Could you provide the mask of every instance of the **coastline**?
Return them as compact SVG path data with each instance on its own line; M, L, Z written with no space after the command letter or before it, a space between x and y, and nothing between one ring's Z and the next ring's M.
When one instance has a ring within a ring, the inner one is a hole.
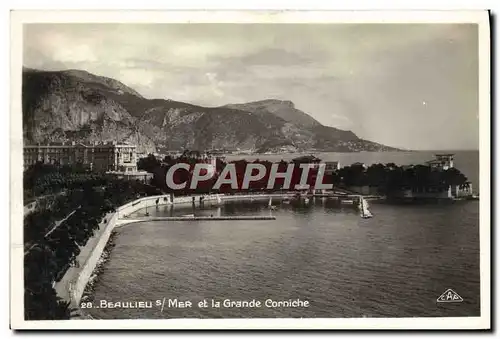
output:
M118 231L113 230L110 235L109 239L104 248L100 258L97 263L95 268L90 277L84 290L80 301L83 302L93 301L92 293L95 285L99 279L100 274L104 271L104 264L109 260L112 250L115 246L115 240L118 234Z
M100 223L100 227L82 248L76 260L81 264L69 268L59 282L55 283L55 288L58 296L64 300L69 302L72 309L73 309L71 318L85 318L80 309L80 304L85 293L88 283L97 279L97 272L106 260L112 248L109 244L110 239L114 239L112 235L116 233L115 228L123 226L117 223L118 219L127 216L145 208L156 205L156 200L159 199L159 206L168 205L187 205L193 203L193 197L196 204L200 204L200 197L205 202L211 202L243 200L249 199L250 200L264 199L293 196L293 193L283 192L284 193L261 194L227 195L218 194L206 195L197 195L176 197L171 201L169 195L151 196L137 199L118 207L115 211L104 216Z
M166 195L152 196L140 198L118 207L114 212L106 214L100 222L100 227L81 249L81 251L77 258L78 265L69 268L64 275L61 280L56 283L54 287L58 296L62 299L70 303L71 313L71 319L86 319L89 317L79 308L84 297L86 302L91 292L93 283L98 279L98 276L111 252L116 234L115 228L122 226L117 224L118 219L150 206L156 205L156 200L159 201L158 205L182 205L191 204L194 198L195 202L199 203L199 198L203 197L203 201L211 202L221 200L231 200L251 198L251 195L237 195L233 196L213 195L197 195L182 197L177 197L170 201L170 197ZM262 195L255 198L269 198L270 195ZM274 194L271 196L282 196L285 194Z
M78 295L81 288L78 288L84 280L86 285L90 278L97 262L100 260L102 250L108 243L114 224L116 218L115 213L107 213L101 221L99 228L92 237L88 240L86 244L80 248L81 251L76 259L79 265L70 267L66 272L60 281L56 283L54 287L58 296L64 300L70 303L71 313L71 318L81 318L84 316L81 312L79 305L81 296ZM92 266L92 271L89 270Z
M94 288L105 269L105 265L110 258L112 249L115 247L115 240L118 235L117 231L113 230L110 235L110 236L94 269L85 287L81 298L80 303L92 302L94 299ZM80 308L79 313L85 318L89 318L96 319L89 314L85 312Z
M198 195L177 197L171 202L169 196L152 196L135 200L121 206L112 213L105 215L98 230L81 249L81 252L77 259L82 264L77 267L70 267L61 280L55 286L58 296L69 302L72 309L71 319L91 319L92 317L80 308L81 302L89 302L93 300L93 288L98 280L100 275L105 269L105 264L109 259L118 233L116 229L128 224L118 222L119 218L126 218L119 221L127 220L130 215L130 225L134 222L132 214L147 207L154 206L158 198L160 202L159 205L176 205L185 206L193 203L193 197L195 204L200 204L200 197L205 202L212 202L248 200L266 200L272 198L279 198L292 197L294 193L285 192L281 193L224 195L220 194L208 195ZM377 200L386 201L381 196L371 200L367 195L369 201Z
M98 241L101 237L109 222L108 220L111 220L113 213L107 213L101 221L99 228L92 237L88 239L87 243L83 246L80 247L80 252L76 259L79 264L78 266L71 266L66 272L60 281L56 282L54 287L56 292L58 296L64 300L71 302L72 300L72 285L79 275L84 267L87 260L96 246ZM73 303L71 306L74 307Z

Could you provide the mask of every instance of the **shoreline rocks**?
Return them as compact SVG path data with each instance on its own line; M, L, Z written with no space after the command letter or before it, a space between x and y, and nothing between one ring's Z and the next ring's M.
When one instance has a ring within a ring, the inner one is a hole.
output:
M113 230L110 236L108 241L105 246L96 266L93 271L86 285L80 302L90 302L94 300L94 289L96 284L99 280L102 274L105 270L106 264L110 258L112 249L115 247L115 240L119 232Z

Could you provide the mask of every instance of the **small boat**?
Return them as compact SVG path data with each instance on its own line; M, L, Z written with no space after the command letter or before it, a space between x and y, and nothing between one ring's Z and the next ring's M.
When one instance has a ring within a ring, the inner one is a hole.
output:
M188 214L186 215L182 215L182 217L187 217L194 218L195 217L194 214Z
M369 211L368 206L368 202L362 197L361 196L359 205L360 211L360 216L363 218L369 218L373 217L373 214Z

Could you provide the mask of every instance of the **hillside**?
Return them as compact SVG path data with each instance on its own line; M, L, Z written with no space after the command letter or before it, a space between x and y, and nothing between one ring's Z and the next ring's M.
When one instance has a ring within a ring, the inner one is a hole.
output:
M251 112L255 114L264 114L270 113L288 122L300 127L310 127L321 126L321 124L309 115L295 108L295 105L290 101L286 101L271 99L239 104L229 104L225 106L231 108Z
M135 91L119 81L78 70L58 71L39 71L31 69L23 69L23 135L25 143L60 141L103 142L109 141L130 142L137 144L139 152L154 152L158 147L175 150L190 149L202 150L219 149L238 149L257 152L288 150L293 151L317 150L328 151L354 151L369 150L373 151L392 150L391 148L358 138L354 133L322 125L310 116L294 107L291 101L270 100L218 107L204 107L171 100L145 98Z

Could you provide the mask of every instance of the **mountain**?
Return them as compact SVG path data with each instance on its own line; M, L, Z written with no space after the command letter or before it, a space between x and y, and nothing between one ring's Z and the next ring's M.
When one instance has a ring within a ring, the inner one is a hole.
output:
M254 114L265 115L270 113L288 122L300 127L310 127L321 126L320 123L310 116L302 111L295 108L293 102L273 99L251 102L240 104L229 104L224 107L232 108L250 112Z
M280 100L270 99L240 104L231 104L224 106L248 112L269 120L270 114L283 120L285 128L291 128L293 133L288 133L287 137L293 140L297 133L306 135L311 139L308 148L325 149L336 149L352 151L358 149L346 149L346 143L358 144L363 150L372 148L381 147L381 145L359 139L352 131L347 131L323 125L309 115L300 110L296 109L293 102Z
M24 68L23 73L22 95L23 113L23 136L25 144L66 141L90 142L104 142L109 141L130 142L136 144L139 152L153 152L159 148L177 150L239 149L256 152L279 151L302 151L314 149L320 151L385 151L394 149L383 145L360 139L352 132L322 125L307 114L295 108L291 101L267 100L242 104L234 104L218 107L204 107L171 100L157 99L147 99L131 88L114 79L98 76L82 70L52 71L42 71Z

